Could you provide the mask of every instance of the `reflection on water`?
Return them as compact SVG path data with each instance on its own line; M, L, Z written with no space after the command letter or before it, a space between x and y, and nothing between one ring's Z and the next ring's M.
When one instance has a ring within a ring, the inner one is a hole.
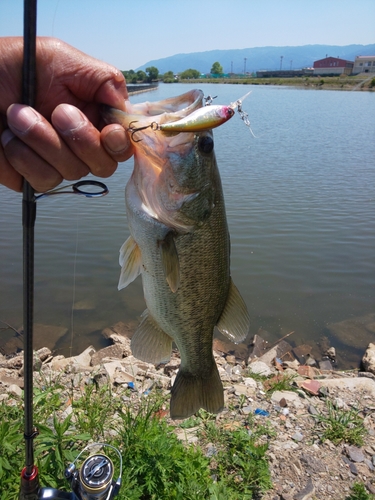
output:
M248 306L252 321L251 336L261 328L268 332L268 340L273 342L290 331L296 331L288 340L297 343L319 342L322 335L327 335L340 352L341 367L356 365L372 337L371 329L364 333L357 345L352 341L350 328L330 329L329 324L373 314L375 301L375 136L375 94L360 92L309 91L297 89L255 86L243 106L251 120L255 139L237 115L215 131L215 149L222 178L232 243L232 275ZM65 332L56 342L44 334L36 335L36 347L52 343L63 354L77 353L90 344L103 346L102 329L119 321L135 323L145 307L139 278L125 290L117 291L119 273L118 250L128 235L124 202L124 188L132 168L131 160L120 165L115 175L106 180L110 193L104 198L88 199L77 196L57 196L38 201L35 241L35 323L53 325ZM21 196L0 187L0 280L0 319L20 328L22 324L22 251ZM217 103L228 104L246 93L249 87L229 85L201 85L206 95L218 95ZM133 102L156 100L185 92L190 85L160 85L159 91L132 97ZM0 346L13 336L13 331L2 332Z

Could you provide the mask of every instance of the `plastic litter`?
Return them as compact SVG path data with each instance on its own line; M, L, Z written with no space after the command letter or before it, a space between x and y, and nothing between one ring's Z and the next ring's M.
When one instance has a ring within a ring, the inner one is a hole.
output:
M254 413L257 415L265 416L266 417L270 415L268 411L258 408L254 410Z

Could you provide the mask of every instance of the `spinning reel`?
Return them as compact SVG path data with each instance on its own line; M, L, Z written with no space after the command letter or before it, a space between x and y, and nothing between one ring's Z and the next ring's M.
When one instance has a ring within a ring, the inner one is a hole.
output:
M111 445L103 443L92 443L84 448L77 457L65 470L65 477L70 484L72 492L66 492L53 488L46 487L40 488L37 494L31 498L37 500L111 500L116 497L120 489L122 472L122 457L120 451ZM114 467L111 459L102 453L98 452L90 455L84 460L79 468L76 467L76 463L87 450L94 447L97 449L107 447L115 451L119 457L120 467L119 477L114 481ZM31 497L27 495L19 498L27 499Z

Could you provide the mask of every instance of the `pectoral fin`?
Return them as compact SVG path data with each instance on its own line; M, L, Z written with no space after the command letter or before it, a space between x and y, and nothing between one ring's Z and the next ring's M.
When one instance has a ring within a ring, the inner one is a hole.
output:
M222 334L226 336L230 340L235 343L238 343L245 339L249 330L250 320L246 305L243 300L237 288L231 279L226 305L216 326Z
M170 360L172 348L172 338L167 335L158 325L149 314L147 308L142 315L142 320L139 326L135 332L131 340L131 349L134 356L139 359L146 362L155 364L164 363Z
M118 289L120 290L124 288L133 281L139 275L141 271L142 261L140 249L135 241L131 235L121 247L120 252L119 263L122 268L118 285Z
M174 239L174 236L172 232L169 232L163 240L159 240L158 242L161 254L161 258L163 270L166 279L172 292L175 293L179 287L180 281L180 273L179 260L177 250Z

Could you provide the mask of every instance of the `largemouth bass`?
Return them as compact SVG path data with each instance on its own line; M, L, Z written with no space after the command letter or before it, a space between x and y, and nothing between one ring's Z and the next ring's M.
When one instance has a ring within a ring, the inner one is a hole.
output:
M118 289L124 288L141 273L147 308L131 342L133 355L142 360L156 364L166 362L170 359L173 341L178 346L181 358L181 365L171 392L170 414L172 418L186 418L201 408L213 413L219 412L224 406L223 388L212 351L213 332L215 326L232 341L238 343L246 337L249 327L249 318L246 306L230 276L230 243L221 181L214 152L213 134L210 128L196 132L175 132L172 136L147 125L154 122L160 125L181 120L203 107L203 92L195 90L180 96L155 103L131 104L126 101L126 113L107 107L102 112L107 123L121 123L127 130L135 120L139 131L134 139L135 153L134 169L125 191L127 215L131 235L120 250L121 275Z

